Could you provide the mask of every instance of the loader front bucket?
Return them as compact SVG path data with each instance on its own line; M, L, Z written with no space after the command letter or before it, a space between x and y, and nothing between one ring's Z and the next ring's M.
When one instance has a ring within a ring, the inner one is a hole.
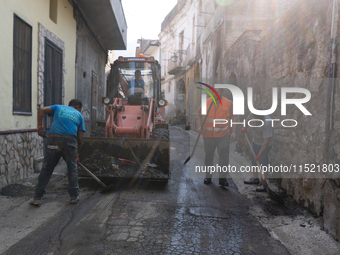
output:
M170 178L169 162L170 160L170 140L149 139L127 138L96 138L86 137L79 153L80 162L82 163L92 172L98 177L112 177L135 178L143 178L159 180L166 180ZM90 176L85 172L83 172L79 167L79 176Z

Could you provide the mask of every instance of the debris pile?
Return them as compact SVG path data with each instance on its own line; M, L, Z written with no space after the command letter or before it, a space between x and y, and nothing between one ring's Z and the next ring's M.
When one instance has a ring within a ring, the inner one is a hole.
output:
M30 187L20 184L11 184L1 189L0 195L4 196L17 197L29 196L33 196L34 192L34 187Z
M99 150L95 150L93 153L82 162L91 172L95 174L95 175L100 174L108 175L114 171L114 167L116 160L115 158L106 154Z
M122 159L111 156L100 150L94 150L92 154L90 155L82 162L84 166L88 168L91 172L100 177L129 177L144 178L167 179L168 175L163 172L158 165L151 163L143 164L141 160L140 161L142 166L141 168L137 162L130 160ZM86 172L80 168L78 168L79 176L89 176Z

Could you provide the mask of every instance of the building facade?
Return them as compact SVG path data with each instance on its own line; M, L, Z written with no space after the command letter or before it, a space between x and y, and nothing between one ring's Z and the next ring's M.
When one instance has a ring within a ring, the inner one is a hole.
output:
M138 39L137 43L139 44L139 47L136 48L136 55L134 56L138 57L141 53L142 54L146 57L150 57L153 56L159 63L160 59L160 41L158 40L145 39L141 38L142 39Z
M124 14L120 0L111 1L109 0L98 1L88 0L86 1L72 0L74 8L74 17L77 22L76 69L76 97L83 101L83 108L82 113L84 117L86 130L84 136L90 136L92 128L96 126L97 121L105 121L106 115L106 111L104 105L99 102L100 98L106 96L106 82L110 65L114 60L113 50L122 50L126 49L127 32L127 26Z
M95 72L100 78L96 85L101 87L100 93L104 95L105 85L105 69L108 49L122 48L126 47L126 24L120 0L112 1L108 0L99 2L90 0L83 1L69 0L38 0L34 1L16 0L2 1L2 7L0 11L0 20L3 25L0 30L1 76L0 80L1 88L0 97L3 116L0 126L0 188L22 179L33 173L35 159L43 157L43 139L37 135L37 109L41 107L56 104L66 104L76 96L86 104L82 113L86 118L86 112L90 111L87 102L91 91L90 87L77 77L89 71L89 77L93 77ZM99 16L103 9L111 7L110 17L103 14L100 25L93 18ZM51 119L45 115L43 124L48 133L51 123ZM99 111L95 116L103 117L105 113ZM94 57L94 61L87 65L86 61ZM99 45L100 50L94 49L94 45ZM119 21L112 23L118 17Z
M162 24L159 36L161 42L162 74L166 98L170 103L167 111L167 121L171 123L186 124L195 126L195 116L200 104L200 93L194 88L197 81L213 83L225 77L222 74L223 53L229 49L245 31L250 30L259 31L256 33L261 33L269 29L292 4L293 0L284 2L284 4L277 0L268 2L264 0L248 1L227 1L199 0L183 1L179 0L177 4L165 18Z
M280 107L270 116L274 119L295 119L299 124L292 128L284 128L278 124L274 126L275 136L275 143L270 154L270 164L275 165L312 165L319 166L324 165L333 167L340 163L340 148L339 143L340 135L340 105L338 94L334 89L337 83L339 72L336 67L339 60L339 54L334 45L330 47L331 37L335 43L339 41L339 12L336 4L333 9L333 1L325 1L318 5L316 1L298 0L292 2L292 8L287 9L275 24L261 34L253 31L246 31L223 55L224 60L221 73L222 77L229 77L232 73L240 89L245 92L247 87L253 87L254 96L262 108L269 109L272 102L272 87L299 87L307 89L311 94L311 98L306 107L313 116L306 116L296 107L288 108L286 115L282 116ZM281 185L294 200L301 204L317 217L323 217L324 228L336 238L340 238L340 203L338 198L340 194L340 184L338 178L327 178L319 174L317 169L310 177L301 178L299 174L281 179ZM238 142L240 150L245 150L247 143L240 138Z
M238 86L246 96L248 87L252 87L254 100L260 108L269 109L272 103L273 87L303 87L311 92L311 100L306 106L313 116L309 118L304 116L298 107L288 109L284 117L280 107L270 116L275 119L296 119L299 126L292 128L284 128L280 126L274 126L275 142L270 154L270 165L308 164L336 166L340 162L339 129L339 100L335 89L339 73L337 66L339 55L337 48L339 37L339 1L328 0L321 3L313 0L267 1L260 0L248 1L216 1L208 0L192 1L180 1L164 20L160 34L162 59L170 59L173 53L177 53L188 45L177 39L177 35L181 38L183 29L188 42L194 40L196 51L192 64L186 65L184 56L181 62L176 62L176 69L171 66L170 60L163 62L164 82L176 87L180 80L184 80L186 89L186 114L193 114L190 118L193 129L195 111L200 107L199 97L195 96L195 89L190 90L191 79L196 83L197 79L212 85L218 83L228 83ZM340 201L340 184L338 178L300 178L296 176L281 179L281 187L300 204L304 206L317 217L323 217L325 228L336 238L340 238ZM237 150L241 152L250 153L243 136L238 135ZM174 105L179 93L175 90L167 95ZM196 18L195 31L191 34L185 32L191 30L190 22L194 14ZM239 122L248 116L248 109L243 116L239 116ZM181 28L181 23L185 23L185 28ZM233 99L229 93L227 97Z
M187 107L187 98L189 85L187 80L186 73L193 68L196 56L197 20L197 14L198 10L196 7L199 1L194 0L192 1L179 1L173 9L165 18L161 26L161 32L159 36L161 44L161 53L162 81L165 97L169 104L165 109L165 121L171 124L184 124L189 123Z
M0 161L0 188L30 175L33 171L34 159L43 156L43 140L37 134L37 108L56 103L64 104L75 97L75 82L76 30L76 22L73 17L73 7L67 0L53 1L38 0L33 3L29 1L16 0L12 1L3 1L0 16L2 26L1 31L1 45L0 49L1 59L1 90L0 97L3 116L0 126L0 146L1 150Z

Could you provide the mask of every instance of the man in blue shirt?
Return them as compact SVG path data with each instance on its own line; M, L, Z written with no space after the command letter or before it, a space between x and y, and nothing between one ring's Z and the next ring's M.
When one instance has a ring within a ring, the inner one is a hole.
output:
M128 89L132 88L131 89L131 94L134 94L134 88L143 88L144 91L145 87L145 83L144 80L141 79L141 72L140 70L136 70L135 73L135 78L131 80L128 84Z
M136 69L135 74L135 78L128 82L127 86L126 87L126 91L128 96L128 100L129 104L134 105L144 104L148 104L148 98L144 96L147 93L146 88L147 88L145 83L143 79L141 79L141 71Z
M85 128L84 119L81 113L82 103L79 99L73 99L69 102L69 106L61 105L55 105L43 107L38 110L38 135L44 138L46 137L44 129L42 125L42 120L45 113L53 117L53 122L51 126L47 143L47 147L42 168L38 179L38 183L35 189L35 194L30 204L37 206L41 206L41 198L45 192L45 189L50 179L55 167L62 156L65 161L68 169L68 182L69 180L68 192L71 198L70 204L75 204L79 202L78 191L79 187L78 182L77 164L79 161L78 152L83 142L83 132L85 132Z

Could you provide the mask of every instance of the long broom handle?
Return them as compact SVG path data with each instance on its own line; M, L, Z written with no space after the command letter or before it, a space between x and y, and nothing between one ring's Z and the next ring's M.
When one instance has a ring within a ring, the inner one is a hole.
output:
M256 162L258 166L261 176L265 183L263 183L267 186L268 186L264 175L262 171L261 172L261 168L259 163L256 159L256 156L254 151L252 147L248 137L246 133L244 133L249 146L254 157L254 159Z
M269 196L271 199L281 204L284 204L284 200L278 195L270 189L263 173L260 168L260 164L259 163L256 159L256 156L254 151L251 145L248 137L246 133L244 133L247 141L255 159L255 160L257 163L260 173L262 177L263 183L265 186Z
M101 181L88 169L82 164L79 162L79 165L89 174L103 187L106 188L108 187Z
M213 103L213 101L210 105L210 106L207 113L201 126L201 131L196 140L192 153L191 152L190 158L192 157L194 153L200 137L202 132L202 130L203 128L209 113Z

